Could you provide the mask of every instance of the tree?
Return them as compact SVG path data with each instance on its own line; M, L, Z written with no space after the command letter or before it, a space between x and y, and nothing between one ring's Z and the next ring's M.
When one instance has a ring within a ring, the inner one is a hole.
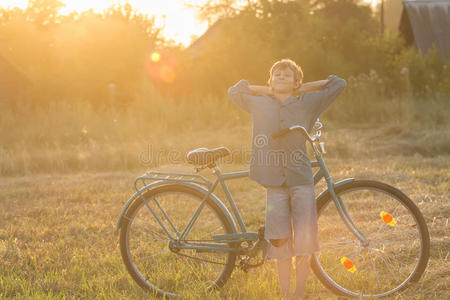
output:
M39 25L48 25L55 24L57 20L60 9L66 5L60 0L29 0L28 5L25 12L29 20Z

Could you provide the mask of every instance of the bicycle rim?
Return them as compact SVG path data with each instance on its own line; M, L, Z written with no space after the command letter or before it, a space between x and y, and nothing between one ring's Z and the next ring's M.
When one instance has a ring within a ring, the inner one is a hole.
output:
M155 211L173 238L177 238L177 232L181 234L201 202L203 194L189 188L171 185L151 190L144 195L147 205L143 200L139 199L131 206L125 215L125 219L121 231L121 252L128 271L140 286L162 296L182 296L186 298L196 298L204 295L216 287L222 286L230 275L233 269L235 260L235 254L231 252L208 252L189 249L182 249L175 251L169 248L170 239L151 212L147 204ZM231 227L220 208L208 199L196 222L183 242L188 243L213 243L212 235L219 234L232 233ZM164 217L163 209L168 217ZM175 228L169 223L170 219Z
M417 280L423 272L429 257L429 236L423 217L413 202L402 193L394 188L384 184L371 181L356 181L343 188L337 190L336 194L343 200L352 219L369 241L367 245L362 244L345 225L330 197L323 204L319 204L319 238L320 252L314 256L313 267L318 277L325 285L336 293L341 295L357 297L382 297L390 295L405 288L409 282Z

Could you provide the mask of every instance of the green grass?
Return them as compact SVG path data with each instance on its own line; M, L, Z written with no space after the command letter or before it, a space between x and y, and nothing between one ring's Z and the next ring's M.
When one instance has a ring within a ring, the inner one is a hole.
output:
M122 206L133 192L132 183L139 172L84 172L69 174L46 174L15 177L2 177L0 181L0 261L0 298L73 298L142 299L150 297L129 277L121 260L117 237L114 233L115 225ZM450 296L447 287L449 274L449 222L450 208L447 195L450 185L448 181L450 169L448 155L431 158L421 157L390 156L377 159L359 158L327 158L329 167L336 181L350 176L380 180L390 183L404 191L419 207L425 216L431 235L431 255L428 267L421 281L395 297L395 299L444 299ZM275 264L271 262L262 267L246 273L236 269L225 288L208 297L227 299L276 299L278 295ZM250 230L255 230L264 222L265 195L262 187L248 179L228 182ZM334 295L327 291L312 274L308 280L306 291L309 299L335 299ZM247 166L242 164L222 163L222 171L243 170ZM190 165L162 165L159 170L194 170ZM208 177L213 176L206 170L201 173ZM217 195L223 199L223 193L219 188Z

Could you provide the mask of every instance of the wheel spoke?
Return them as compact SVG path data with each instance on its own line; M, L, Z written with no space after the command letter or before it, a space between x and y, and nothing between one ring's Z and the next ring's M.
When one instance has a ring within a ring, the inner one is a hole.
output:
M392 271L390 265L383 256L382 256L375 252L375 255L381 259L389 271L392 275L392 278L395 278L396 276Z
M330 246L334 247L343 246L354 245L355 243L355 241L351 240L347 241L339 241L326 243L322 243L321 245L326 246Z
M161 228L159 224L142 199L137 199L138 202L132 204L125 215L126 221L126 228L121 228L121 251L127 265L127 269L135 280L151 289L155 290L161 295L175 295L192 294L199 295L215 286L216 282L225 282L230 275L235 263L236 253L210 250L206 251L178 248L191 243L214 243L213 234L232 234L232 227L222 209L207 200L196 222L189 232L189 238L183 241L171 240ZM185 186L173 185L159 187L145 195L145 199L157 199L159 203L152 203L152 207L158 205L160 209L161 220L171 233L173 228L184 229L204 197L197 191Z
M368 239L368 244L361 243L347 228L336 210L336 206L330 205L319 207L319 238L321 251L315 258L314 263L319 265L319 278L328 286L350 296L356 294L366 298L377 296L386 296L404 287L414 271L424 262L420 260L422 251L430 244L423 245L422 228L418 221L418 217L411 201L401 196L394 195L385 185L370 181L354 181L352 184L337 193L343 200L353 220ZM379 218L382 211L389 213L395 220ZM346 267L340 260L345 256L353 263Z
M185 257L176 256L180 259L180 260L185 261L187 265L195 276L196 276L199 282L200 283L202 284L204 289L205 289L206 291L207 287L196 271L193 267L190 261Z
M373 273L374 273L376 278L376 282L379 283L380 281L378 276L378 272L373 259L370 260L372 267Z
M141 232L146 233L146 232L151 233L154 235L158 236L160 238L155 238L156 240L163 241L169 241L169 238L164 236L160 233L154 230L153 230L149 227L137 221L134 221L134 224L139 225L139 227L134 227ZM129 220L131 220L127 217L124 217ZM151 225L149 226L153 227L155 226Z
M167 253L169 253L169 250L165 249L165 250L159 253L154 254L141 257L140 258L140 259L144 259L144 260L155 257L155 256Z
M218 227L210 232L206 233L198 238L198 240L204 240L205 237L209 236L213 236L213 233L215 233L222 229L222 227L218 226Z

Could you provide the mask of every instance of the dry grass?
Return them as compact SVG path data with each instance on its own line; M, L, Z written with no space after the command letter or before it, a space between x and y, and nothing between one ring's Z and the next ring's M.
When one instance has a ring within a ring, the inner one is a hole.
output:
M0 222L0 257L2 261L0 268L0 296L7 298L39 297L62 298L144 298L148 296L131 280L122 263L118 247L118 236L114 235L114 226L122 206L132 193L132 183L136 173L126 172L111 173L88 173L15 177L5 177L1 178L0 199L2 210ZM449 229L448 218L450 211L447 194L450 186L448 181L450 168L448 157L422 158L392 156L388 158L367 160L353 159L340 160L328 159L328 164L336 180L352 176L359 178L371 178L389 182L406 192L420 208L426 218L431 234L431 256L428 268L420 282L396 297L400 299L444 299L450 296L447 289L449 274ZM247 274L236 269L225 289L214 295L221 298L248 299L263 299L269 296L277 297L275 265L268 264ZM264 189L248 179L238 181L230 181L229 184L249 228L255 231L264 220ZM308 295L313 299L335 299L312 275L307 286ZM182 165L161 166L160 170L192 170L190 166ZM245 169L246 165L224 164L221 170L226 171ZM217 196L224 197L220 188ZM209 171L202 171L206 175L210 176Z
M0 110L0 175L26 175L53 172L65 173L85 171L122 171L182 162L186 151L198 147L208 147L227 146L234 151L232 162L237 163L248 163L251 143L251 125L249 115L238 107L228 98L197 98L170 100L155 96L148 100L140 99L124 111L117 113L103 109L97 110L83 102L69 104L61 102L44 109L13 111L6 109ZM353 156L354 151L358 157L374 157L387 154L404 155L417 155L428 157L450 154L450 124L446 116L450 115L450 101L414 101L381 99L368 99L355 103L347 100L345 93L324 113L325 137L332 158L345 158Z
M151 103L137 102L125 112L115 115L110 112L98 112L83 103L71 106L59 104L47 110L12 112L2 110L0 123L0 298L72 298L143 299L149 297L132 281L121 260L118 245L118 236L114 235L114 227L123 204L133 193L133 178L151 167L161 170L194 171L184 163L185 152L194 148L226 146L232 150L233 156L220 164L223 171L244 170L248 167L251 137L249 116L238 108L228 99L190 99L179 103L156 98ZM449 299L449 221L450 209L447 193L450 189L450 133L448 120L441 117L450 111L448 101L423 106L423 102L400 104L387 115L386 102L379 103L380 110L368 112L374 118L345 119L345 112L336 104L326 114L324 134L328 152L326 160L336 181L347 177L368 178L387 182L401 189L419 206L427 221L431 235L431 256L428 268L420 282L398 295L397 299ZM213 295L218 298L239 299L263 299L276 298L278 294L274 264L270 263L247 274L237 269L224 289ZM265 193L262 187L248 179L229 181L229 185L250 230L256 230L264 221ZM307 292L311 299L335 299L312 275L307 283ZM399 119L394 118L400 110L404 112ZM223 199L220 188L216 194ZM202 173L211 178L208 170Z

